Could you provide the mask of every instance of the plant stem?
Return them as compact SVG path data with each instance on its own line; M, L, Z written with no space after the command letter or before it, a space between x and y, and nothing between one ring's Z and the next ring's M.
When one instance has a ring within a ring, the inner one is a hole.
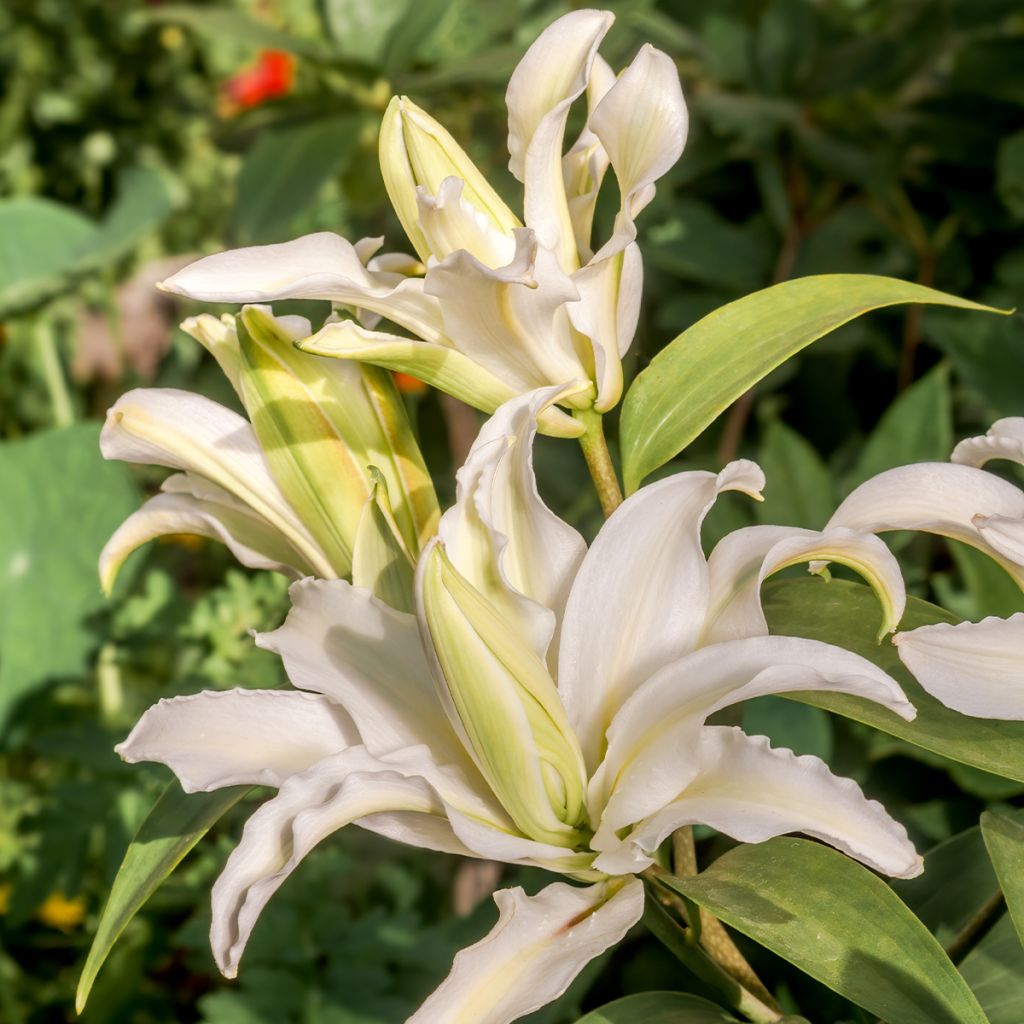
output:
M650 897L644 916L644 922L656 936L679 960L701 980L718 990L730 1006L757 1024L771 1024L783 1018L781 1012L766 1004L727 973L696 943L691 941L690 932L676 921L669 908L671 904L670 894L664 894L669 906L662 903L662 887L648 875Z
M53 413L54 425L58 427L70 425L74 419L73 407L57 348L52 325L41 317L36 322L35 331L43 373Z
M572 414L585 427L585 432L579 440L589 471L595 486L604 516L608 518L623 501L621 489L604 434L602 415L592 410L577 410Z
M954 964L959 964L995 923L999 915L1005 907L1005 896L998 890L967 922L946 948L947 955Z

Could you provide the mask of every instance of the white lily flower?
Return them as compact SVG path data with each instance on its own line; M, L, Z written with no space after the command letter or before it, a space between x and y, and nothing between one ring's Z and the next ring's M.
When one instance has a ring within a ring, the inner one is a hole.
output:
M1024 490L982 468L989 460L1006 459L1024 466L1024 417L999 419L984 436L965 439L954 448L950 463L922 463L893 468L870 479L853 491L833 514L828 527L875 532L894 530L924 531L968 543L998 562L1024 590ZM969 716L1024 721L1024 612L1006 618L990 617L978 623L936 624L896 634L894 638L901 659L925 690L949 707Z
M280 571L296 578L312 575L330 579L350 575L397 607L410 607L412 566L424 540L435 532L438 512L433 486L406 419L403 404L387 374L372 367L325 362L295 350L294 342L310 334L309 322L299 317L274 318L265 307L249 306L239 318L200 316L182 325L213 354L241 399L249 420L200 395L172 389L139 389L123 395L110 410L101 435L101 450L106 458L161 465L182 471L165 480L162 493L149 500L116 531L100 555L101 583L108 592L125 557L146 541L167 534L197 534L224 542L243 565Z
M355 246L330 233L313 234L284 244L248 248L206 257L163 282L164 290L211 302L265 302L292 297L325 298L359 316L330 323L302 345L303 350L407 372L489 413L514 396L545 385L577 385L563 392L559 402L571 409L609 410L622 397L622 359L637 328L643 272L634 219L654 196L655 184L682 155L689 119L674 64L667 55L646 44L618 78L596 52L615 17L609 12L579 9L557 20L532 44L510 79L508 92L510 171L524 186L524 216L517 217L449 133L407 97L395 97L384 116L380 138L381 171L394 208L426 272L419 279L381 259L365 263L365 241ZM596 198L609 166L617 179L621 203L611 236L598 245L591 239ZM552 407L542 413L541 430L557 436L580 436L583 427L566 413ZM571 104L586 95L587 118L578 140L565 152L565 132ZM367 316L395 323L406 335L375 331Z
M723 489L757 494L764 480L754 463L734 462L721 473L685 472L638 491L609 519L588 551L577 532L547 509L537 493L530 458L539 416L559 392L553 387L510 401L485 425L458 477L457 500L417 563L417 614L402 613L343 581L302 581L292 586L293 609L282 627L256 641L281 655L296 692L235 691L164 700L146 713L118 752L127 760L165 762L191 791L249 782L279 786L279 793L254 813L214 888L211 942L220 970L233 977L256 919L271 895L316 842L349 823L428 849L547 868L586 886L555 883L530 898L517 889L496 893L501 918L488 937L458 955L450 976L412 1018L414 1024L506 1024L559 996L587 962L621 938L643 913L643 884L634 876L653 864L659 843L680 826L702 821L744 842L801 830L894 877L915 876L922 864L901 825L818 758L793 754L734 728L706 724L713 712L761 694L810 690L856 693L910 720L915 712L894 680L870 662L841 648L809 639L768 635L754 588L765 575L797 558L842 557L868 574L891 608L900 609L904 593L891 555L882 543L849 531L744 533L710 567L700 548L700 523ZM721 628L729 637L706 644L705 637Z

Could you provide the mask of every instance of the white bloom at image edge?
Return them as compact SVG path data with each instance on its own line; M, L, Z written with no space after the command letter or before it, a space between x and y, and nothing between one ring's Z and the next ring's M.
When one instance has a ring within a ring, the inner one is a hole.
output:
M966 543L994 560L1024 590L1024 489L981 467L992 460L1003 459L1024 467L1024 417L999 419L984 436L965 439L953 450L950 463L919 463L894 468L871 478L850 494L833 515L829 524L873 533L897 530L923 531ZM926 625L894 636L900 658L926 691L947 706L968 716L1024 721L1024 611L1006 617L990 616L979 622Z
M911 720L915 712L894 680L866 659L821 641L769 635L759 599L762 580L785 566L823 559L845 562L866 577L881 598L884 632L894 628L906 602L899 569L878 538L841 527L822 532L755 526L729 534L706 559L700 545L701 522L722 490L740 490L757 497L764 478L753 462L734 462L720 473L684 472L641 489L608 519L588 551L581 536L546 507L537 493L531 457L538 416L560 393L549 388L514 399L486 423L458 477L457 500L417 563L415 614L402 613L342 580L303 580L292 586L293 607L283 627L256 640L282 657L295 691L231 690L162 700L145 714L118 752L127 760L164 762L191 793L248 783L277 787L278 793L251 816L213 891L212 948L222 972L233 977L260 910L297 864L318 842L350 822L398 841L433 850L544 868L566 878L529 897L519 888L497 892L500 920L489 935L457 956L451 974L411 1019L416 1024L504 1024L557 998L586 963L622 938L643 912L643 884L635 875L649 866L660 843L680 826L701 822L745 843L800 830L893 877L914 877L922 865L902 826L817 757L796 755L736 728L706 724L715 711L763 694L812 690L856 694Z

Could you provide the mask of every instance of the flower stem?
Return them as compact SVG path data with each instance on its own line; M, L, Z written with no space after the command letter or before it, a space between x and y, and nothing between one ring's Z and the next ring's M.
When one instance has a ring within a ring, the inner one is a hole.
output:
M701 980L718 991L730 1006L756 1024L770 1024L781 1019L783 1014L763 1001L733 978L693 940L691 930L684 928L675 918L670 897L653 878L648 878L648 901L644 915L644 922L660 941L690 970Z
M585 432L579 440L589 471L595 486L604 516L608 518L623 501L621 489L604 434L602 415L592 410L577 410L572 414L585 427Z
M36 322L35 332L44 379L49 396L55 426L63 427L72 423L74 419L73 406L58 352L52 325L41 316Z

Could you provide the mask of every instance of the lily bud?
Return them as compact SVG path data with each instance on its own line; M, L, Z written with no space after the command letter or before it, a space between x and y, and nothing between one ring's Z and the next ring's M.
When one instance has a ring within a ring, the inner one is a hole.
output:
M421 259L426 263L432 257L440 261L458 248L465 248L486 263L502 252L501 239L510 239L513 230L522 224L447 130L407 97L393 97L382 120L379 141L379 151L382 175L388 194L405 231ZM439 231L437 221L442 218L453 223L448 231ZM424 204L433 227L425 229L422 218ZM461 192L455 184L444 185L450 178L462 182ZM505 245L514 251L514 242Z
M531 839L572 849L585 840L585 771L580 749L548 670L542 661L517 635L491 603L456 570L441 545L435 542L421 558L417 588L421 628L427 645L436 654L436 675L441 697L456 730L462 736L479 769L517 827Z
M386 484L377 467L369 467L373 480L371 493L363 509L356 532L353 556L352 581L354 586L370 590L375 596L396 610L409 613L414 612L413 588L414 578L414 563L401 539L388 496Z
M328 555L338 576L350 573L357 530L375 486L367 467L375 465L395 502L394 522L405 549L415 552L436 527L438 511L430 479L414 441L400 398L385 371L340 362L327 364L297 350L293 344L303 332L287 318L276 319L262 307L245 307L238 324L239 380L243 401L274 477L298 515Z

